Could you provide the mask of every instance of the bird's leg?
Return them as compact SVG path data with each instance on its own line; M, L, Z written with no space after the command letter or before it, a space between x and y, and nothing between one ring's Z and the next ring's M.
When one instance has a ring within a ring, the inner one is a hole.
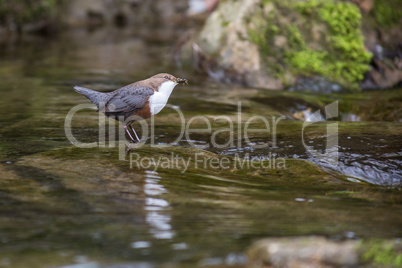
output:
M129 131L130 130L126 127L130 125L123 125L124 128L126 132L130 138L130 142L134 143L137 141L135 140L134 139Z
M140 141L140 140L133 126L133 122L132 124L129 124L129 125L131 129L135 135L136 138L139 143Z
M127 146L127 148L125 152L125 156L126 158L128 154L131 150L131 147L129 146Z

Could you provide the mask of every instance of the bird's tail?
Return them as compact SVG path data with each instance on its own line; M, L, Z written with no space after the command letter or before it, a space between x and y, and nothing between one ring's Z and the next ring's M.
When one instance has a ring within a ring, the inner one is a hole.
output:
M99 105L104 105L107 100L108 95L107 93L99 92L86 88L78 86L75 86L74 89L77 92L83 95L89 99L99 108Z

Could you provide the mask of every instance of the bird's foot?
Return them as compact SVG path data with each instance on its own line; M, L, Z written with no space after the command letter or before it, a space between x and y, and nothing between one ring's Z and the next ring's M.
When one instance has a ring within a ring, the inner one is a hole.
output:
M131 146L127 145L126 151L125 152L125 156L127 156L132 149Z
M127 149L126 147L125 157L126 156L131 152L129 151L131 151L135 149L136 148L135 144L137 143L130 143L126 144Z

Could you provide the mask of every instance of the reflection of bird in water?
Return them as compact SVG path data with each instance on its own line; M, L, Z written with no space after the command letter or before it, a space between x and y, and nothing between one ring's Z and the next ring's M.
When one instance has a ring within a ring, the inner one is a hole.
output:
M165 106L175 86L180 83L187 83L186 79L177 78L172 75L165 73L161 73L144 80L139 81L108 93L99 92L82 87L76 86L74 88L78 93L82 94L92 101L97 106L99 111L103 112L106 116L111 117L123 123L123 126L130 139L130 142L139 142L140 140L134 129L132 124L136 121L144 120L160 112ZM129 130L130 128L135 137L135 139Z

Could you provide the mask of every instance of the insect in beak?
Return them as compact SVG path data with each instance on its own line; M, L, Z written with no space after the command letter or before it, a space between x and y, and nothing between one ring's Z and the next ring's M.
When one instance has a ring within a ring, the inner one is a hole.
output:
M177 78L176 82L180 84L180 83L187 84L188 84L188 80L187 79Z

